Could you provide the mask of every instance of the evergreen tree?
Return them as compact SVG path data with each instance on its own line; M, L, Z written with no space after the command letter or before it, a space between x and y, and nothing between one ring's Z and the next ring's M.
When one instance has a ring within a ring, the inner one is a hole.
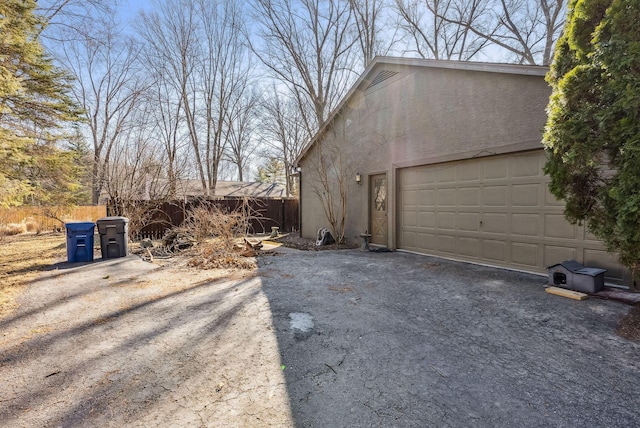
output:
M79 185L79 190L76 191L74 197L78 204L87 205L92 203L92 172L93 156L89 144L77 126L74 126L73 132L69 135L64 148L65 151L70 153L73 164L73 177Z
M33 156L67 156L55 150L53 143L59 136L62 123L78 120L78 110L67 95L68 85L68 75L53 65L51 58L47 56L39 40L38 35L45 24L34 12L36 6L34 0L3 0L0 4L0 206L18 205L35 192L39 183L28 174L34 170L36 160ZM44 155L40 149L45 146L49 148Z
M548 109L548 121L543 140L549 156L545 169L551 179L549 191L566 202L565 216L573 223L585 221L589 230L604 242L609 250L618 252L622 263L631 268L636 277L640 266L640 32L637 27L640 20L640 0L573 0L570 5L566 28L560 40L548 78L553 90Z
M284 185L286 180L286 172L284 167L284 163L280 160L272 157L265 160L264 162L258 169L256 177L256 181L266 183L276 183Z
M89 195L78 179L82 174L84 169L82 165L77 162L77 152L62 150L51 143L31 145L32 152L30 153L32 160L25 174L32 186L32 190L29 200L33 204L46 206L55 205L61 205L65 206L86 203L90 200Z

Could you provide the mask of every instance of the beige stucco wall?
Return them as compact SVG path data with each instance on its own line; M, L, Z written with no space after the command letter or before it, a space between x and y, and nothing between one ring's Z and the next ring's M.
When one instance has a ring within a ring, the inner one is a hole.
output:
M314 237L318 228L328 226L322 206L313 188L317 180L312 164L324 147L340 147L349 169L346 238L350 241L357 241L357 236L368 228L368 175L387 173L389 193L389 247L396 247L395 228L395 169L403 167L462 159L541 147L541 134L546 119L545 108L551 91L541 75L527 75L400 65L379 64L369 74L373 79L381 70L398 72L392 77L366 90L367 81L354 93L312 150L301 160L302 174L302 234L306 237ZM363 175L362 185L355 185L356 171Z

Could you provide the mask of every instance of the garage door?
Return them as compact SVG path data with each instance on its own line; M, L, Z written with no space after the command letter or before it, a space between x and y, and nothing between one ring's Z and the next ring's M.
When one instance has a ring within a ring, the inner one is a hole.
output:
M548 177L541 172L545 161L544 151L538 151L407 168L398 170L398 247L406 250L534 272L546 272L546 267L565 260L574 259L584 264L608 269L608 281L620 282L622 271L614 256L606 252L602 244L587 232L584 227L570 224L563 218L563 204L555 199L547 190Z

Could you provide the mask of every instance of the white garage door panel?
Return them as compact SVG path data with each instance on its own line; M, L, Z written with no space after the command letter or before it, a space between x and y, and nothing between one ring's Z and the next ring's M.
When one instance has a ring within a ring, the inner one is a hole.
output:
M569 224L563 217L563 203L555 199L547 189L548 178L542 172L545 156L543 151L523 153L401 169L398 173L399 192L398 207L398 247L413 251L538 272L546 272L547 266L572 258L591 266L600 266L609 270L607 280L619 281L624 273L613 255L607 253L602 244L587 233L584 227Z

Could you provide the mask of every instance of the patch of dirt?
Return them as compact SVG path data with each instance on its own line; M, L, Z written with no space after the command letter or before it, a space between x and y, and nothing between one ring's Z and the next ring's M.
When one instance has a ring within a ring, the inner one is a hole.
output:
M337 292L344 293L352 292L355 290L351 287L347 286L342 287L336 286L330 286L327 288L331 291L335 291Z
M619 336L632 341L640 342L640 305L636 304L628 313L627 315L621 318L618 324L616 332Z
M428 270L431 270L436 269L440 267L440 265L439 263L431 262L426 262L428 263L423 263L421 266L424 268Z
M256 251L252 248L241 245L237 251L231 251L224 245L219 245L217 242L213 241L200 244L194 248L189 252L191 256L188 263L189 266L204 269L221 269L230 268L252 270L257 268L257 264L255 259Z
M355 243L334 244L322 246L317 246L315 240L307 238L300 237L298 232L289 233L280 235L276 238L271 238L268 240L279 243L284 246L290 248L307 251L335 250L340 249L354 249L359 247L359 245Z

